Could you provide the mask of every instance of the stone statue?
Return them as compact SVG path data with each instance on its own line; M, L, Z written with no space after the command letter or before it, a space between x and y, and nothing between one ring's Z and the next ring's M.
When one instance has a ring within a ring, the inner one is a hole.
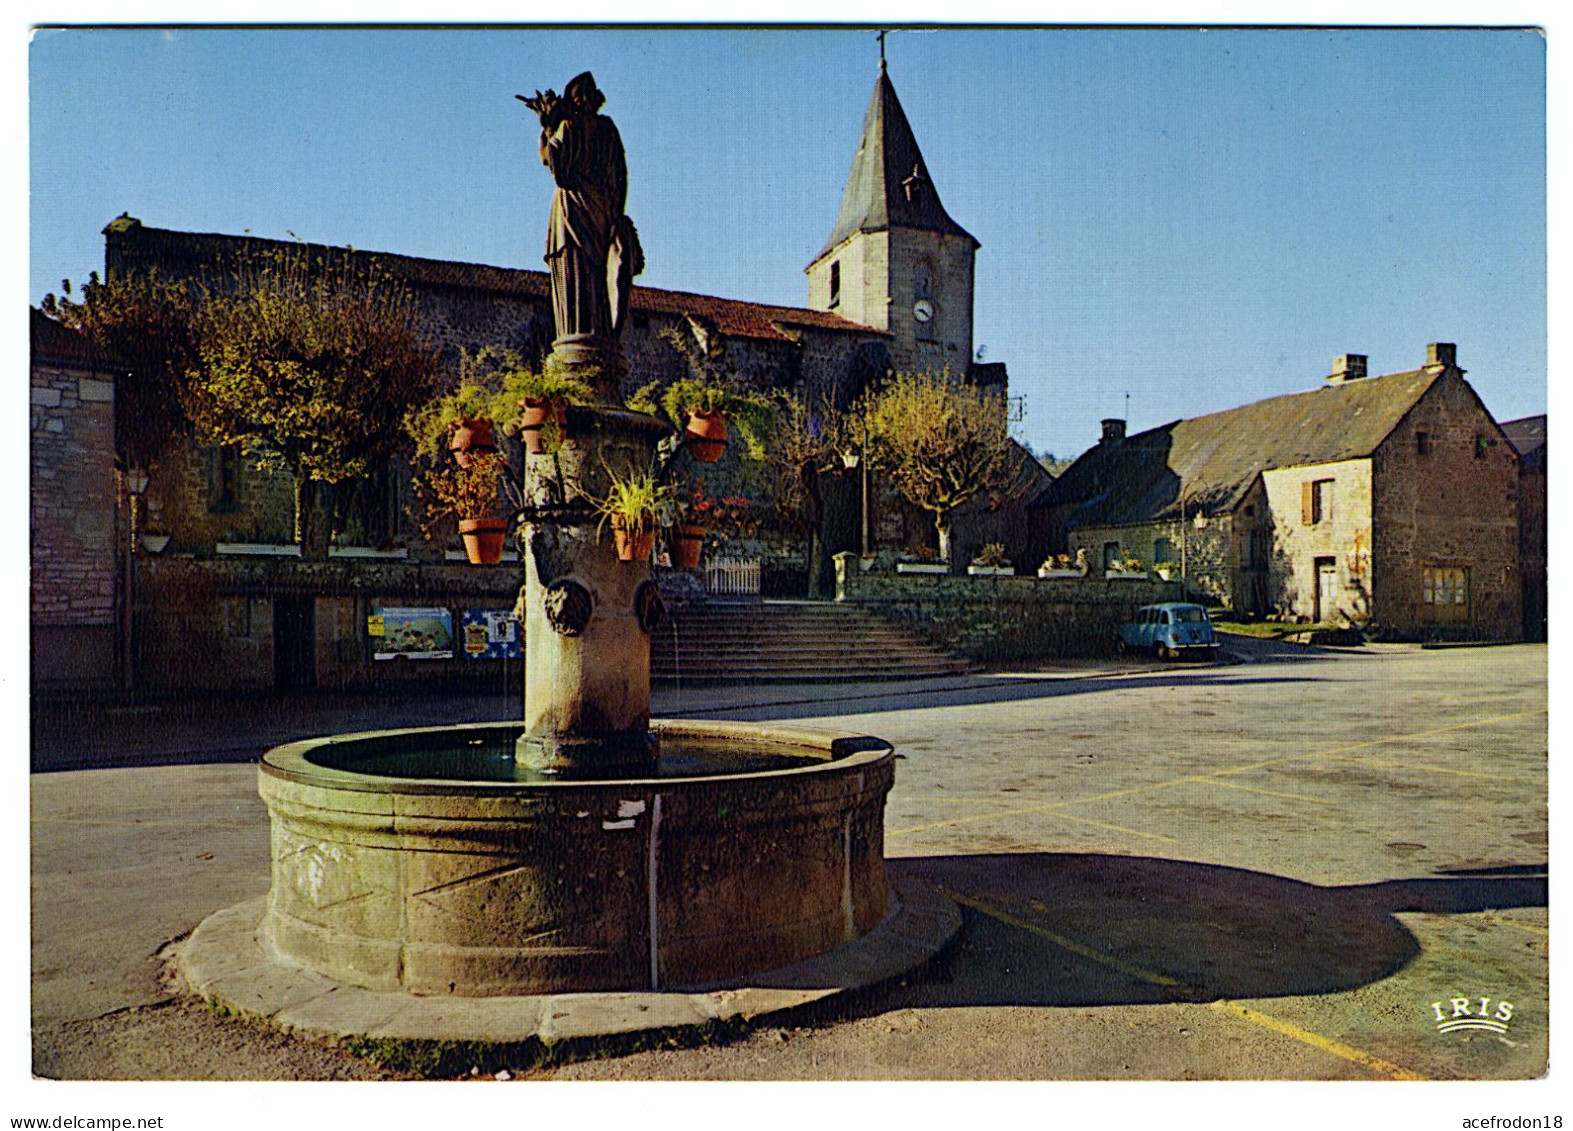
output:
M571 347L615 344L625 322L633 278L643 270L643 255L634 225L624 213L627 185L625 154L615 123L598 112L605 99L589 71L572 78L560 99L553 91L517 97L538 114L541 123L540 154L557 184L551 209L545 259L550 266L557 344Z

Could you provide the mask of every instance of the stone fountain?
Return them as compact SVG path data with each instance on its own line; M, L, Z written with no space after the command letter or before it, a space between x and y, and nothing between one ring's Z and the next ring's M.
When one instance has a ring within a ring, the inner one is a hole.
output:
M526 570L519 603L527 656L523 722L380 732L313 739L274 749L262 758L259 787L272 821L272 880L265 907L221 912L197 931L188 949L199 971L187 979L207 996L245 1007L231 968L247 960L299 972L326 1002L341 988L386 996L501 998L759 984L761 974L797 968L888 928L891 911L883 854L883 808L893 777L892 747L873 737L723 723L650 721L649 640L665 612L647 562L619 561L591 503L605 492L611 469L649 464L668 428L656 418L617 407L575 408L568 413L559 448L526 458L521 543ZM557 330L553 361L593 380L604 403L616 406L625 369L618 341L632 279L642 266L636 231L623 214L625 179L622 144L587 73L570 82L561 100L549 92L524 100L542 117L541 154L557 180L548 244ZM857 960L870 969L906 969L933 951L914 952L909 930L896 967Z

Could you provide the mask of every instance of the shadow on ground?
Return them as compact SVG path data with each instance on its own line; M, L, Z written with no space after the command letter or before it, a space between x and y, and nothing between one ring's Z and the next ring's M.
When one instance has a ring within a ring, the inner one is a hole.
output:
M1149 1004L1325 994L1350 990L1390 977L1418 956L1420 944L1395 917L1400 911L1451 914L1547 905L1547 867L1523 865L1361 885L1325 887L1243 869L1146 857L1087 854L1028 853L914 858L888 861L891 871L903 871L959 895L967 918L966 934L936 978L884 995L871 1012L903 1007L1070 1006Z

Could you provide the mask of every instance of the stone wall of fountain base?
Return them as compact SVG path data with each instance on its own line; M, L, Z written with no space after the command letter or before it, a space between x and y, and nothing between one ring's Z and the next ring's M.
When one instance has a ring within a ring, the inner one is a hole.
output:
M263 757L259 786L272 820L272 883L261 931L263 943L277 956L341 982L383 992L476 997L706 986L813 958L873 929L886 914L882 808L893 779L892 748L878 739L751 724L656 722L659 740L722 739L775 748L800 760L787 768L743 773L604 781L455 781L429 777L393 777L356 771L357 753L432 734L477 743L507 741L521 730L519 723L341 736L280 746Z

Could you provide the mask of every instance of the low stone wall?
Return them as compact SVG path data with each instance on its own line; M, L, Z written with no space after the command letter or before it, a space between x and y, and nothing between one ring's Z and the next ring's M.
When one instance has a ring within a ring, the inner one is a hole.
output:
M287 647L297 648L298 665L310 668L293 682L298 689L383 691L411 684L517 692L522 680L519 660L472 659L463 652L459 615L466 609L511 609L524 578L522 562L479 568L462 563L344 559L316 562L272 557L204 559L142 555L137 563L135 662L138 692L155 695L281 690L278 651ZM452 616L456 639L453 659L375 660L367 617L374 606L447 608ZM290 642L275 638L292 624L277 607L288 600L310 607L311 640Z
M952 653L986 663L1042 658L1108 655L1115 650L1117 628L1142 605L1182 599L1182 583L1143 579L1090 577L1056 578L902 574L880 571L860 572L856 559L844 557L837 560L837 599L859 605L924 637Z

